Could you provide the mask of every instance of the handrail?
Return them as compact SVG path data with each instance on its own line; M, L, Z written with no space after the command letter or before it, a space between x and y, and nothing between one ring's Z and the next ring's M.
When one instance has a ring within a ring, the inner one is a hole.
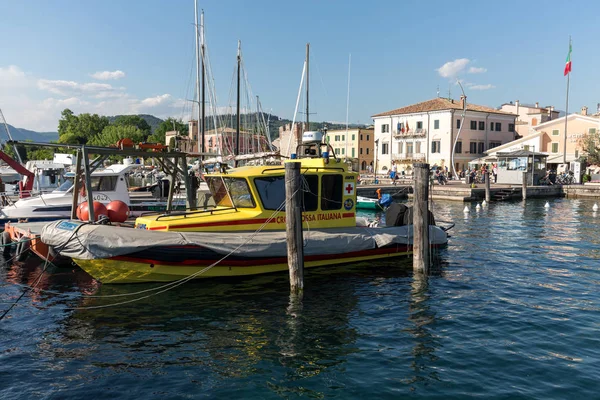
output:
M208 213L211 215L216 211L238 210L234 207L228 207L224 208L215 209L207 210L200 210L177 212L168 214L164 214L160 215L156 218L156 222L162 218L173 217L180 217L187 218L189 214L190 215ZM212 206L210 207L214 207L216 206Z

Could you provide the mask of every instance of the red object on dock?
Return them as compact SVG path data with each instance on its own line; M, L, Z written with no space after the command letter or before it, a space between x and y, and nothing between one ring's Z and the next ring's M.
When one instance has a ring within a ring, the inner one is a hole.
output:
M108 213L108 216L111 222L125 222L129 218L130 212L129 208L125 202L118 200L113 200L108 204L106 208Z
M108 212L106 206L100 202L94 201L93 203L94 217L96 222L100 215L108 216ZM78 206L77 211L77 215L80 220L85 221L89 219L89 209L88 202L83 202Z

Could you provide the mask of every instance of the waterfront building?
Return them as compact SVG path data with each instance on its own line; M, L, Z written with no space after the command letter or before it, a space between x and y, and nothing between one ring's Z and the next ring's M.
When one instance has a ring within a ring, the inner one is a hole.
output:
M499 153L512 152L518 150L524 150L544 153L548 155L547 162L548 169L559 170L565 168L564 161L568 164L579 159L584 152L583 143L587 135L598 135L600 126L600 117L587 114L587 107L582 107L581 112L570 114L567 118L566 151L566 158L565 154L565 117L549 120L541 124L532 127L532 133L517 140L495 148L487 152L487 159L491 159Z
M351 128L353 129L331 130L327 132L327 142L331 145L336 156L339 158L345 159L352 163L352 169L361 173L371 172L374 167L374 128Z
M376 163L379 173L387 173L394 161L398 166L398 171L412 172L412 162L426 162L433 166L447 167L451 170L451 162L454 143L458 137L454 154L454 165L457 171L467 169L469 161L481 157L488 150L515 140L515 114L484 106L467 103L464 123L462 117L465 98L461 96L460 101L446 98L438 98L373 115L375 134Z
M524 137L534 133L533 127L548 121L557 119L559 116L559 112L554 110L554 106L539 107L539 101L534 104L522 104L517 100L513 103L512 101L501 105L500 110L517 115L515 126L515 131L519 136Z

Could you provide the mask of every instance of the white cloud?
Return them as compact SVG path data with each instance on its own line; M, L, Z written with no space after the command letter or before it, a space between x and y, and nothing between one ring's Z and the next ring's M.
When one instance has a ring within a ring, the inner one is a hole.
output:
M90 74L91 77L98 80L114 80L122 78L124 78L126 74L122 71L118 70L114 71L100 71L93 74Z
M464 58L460 58L462 59L457 59L453 61L446 62L444 65L437 69L439 75L445 78L452 78L456 76L465 69L468 64L471 60Z
M7 66L9 67L0 67L0 85L5 89L10 87L11 88L22 87L27 86L28 82L27 79L27 75L18 66L12 65Z
M468 73L475 74L479 73L483 73L487 72L487 69L482 67L470 67L468 71Z
M484 84L486 85L479 84L475 85L473 84L468 87L472 90L485 90L494 89L495 87L494 85L490 84Z
M110 84L98 83L79 83L72 81L39 79L37 83L39 89L48 91L52 93L65 96L69 96L75 94L92 94L95 92L104 92L116 90Z
M164 104L170 100L171 96L170 94L162 94L164 95L159 95L157 96L144 99L140 102L140 106L145 107L150 107L148 108L156 107L162 104Z

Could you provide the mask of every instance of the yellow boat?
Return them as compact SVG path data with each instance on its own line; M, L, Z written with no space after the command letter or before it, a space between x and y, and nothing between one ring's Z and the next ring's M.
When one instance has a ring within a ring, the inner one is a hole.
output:
M204 175L215 205L198 211L176 212L138 217L134 229L80 223L73 221L60 221L46 226L42 234L42 242L62 249L61 254L70 257L94 278L104 283L171 281L178 279L249 275L287 270L285 199L285 169L283 165L267 166L246 166ZM317 140L307 141L297 148L304 157L287 161L301 164L303 200L304 256L304 267L324 266L409 255L412 251L412 227L404 222L402 215L407 207L391 207L387 227L371 227L356 217L356 193L357 173L348 170L347 164L334 156L329 158L328 145L322 143L318 134ZM447 245L447 235L444 229L430 225L430 242L433 247Z

